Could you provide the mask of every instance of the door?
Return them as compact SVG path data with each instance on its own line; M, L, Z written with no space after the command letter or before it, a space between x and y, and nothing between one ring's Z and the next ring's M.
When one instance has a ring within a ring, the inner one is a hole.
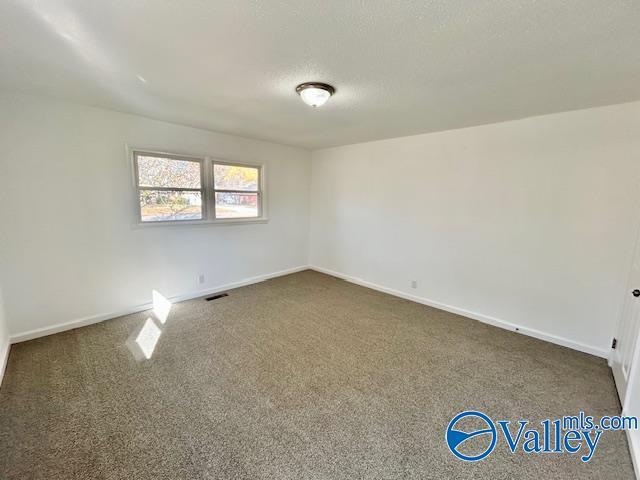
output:
M622 314L615 339L615 347L611 356L611 365L616 385L623 408L625 407L625 396L627 392L631 368L633 364L635 350L639 347L638 336L640 332L640 240L636 248L634 261L631 270Z

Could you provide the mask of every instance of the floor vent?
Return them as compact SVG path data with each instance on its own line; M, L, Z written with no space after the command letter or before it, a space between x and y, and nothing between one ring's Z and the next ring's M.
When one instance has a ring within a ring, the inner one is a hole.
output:
M228 295L227 293L221 293L223 294L219 294L209 297L206 298L206 301L210 301L225 297L229 296Z

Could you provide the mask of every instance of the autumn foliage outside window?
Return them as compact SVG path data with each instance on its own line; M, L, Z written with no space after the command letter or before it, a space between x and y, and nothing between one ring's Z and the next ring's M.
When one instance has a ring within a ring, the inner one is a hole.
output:
M170 221L183 220L201 220L203 216L202 161L172 157L153 156L149 154L135 154L136 166L140 207L140 218L142 222Z
M254 218L260 216L260 194L259 189L260 181L258 168L224 164L214 164L215 218Z

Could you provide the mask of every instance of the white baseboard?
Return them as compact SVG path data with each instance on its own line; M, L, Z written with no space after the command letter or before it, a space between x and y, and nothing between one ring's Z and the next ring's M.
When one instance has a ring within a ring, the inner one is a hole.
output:
M101 322L107 320L151 309L153 303L147 303L142 305L132 306L122 310L94 315L77 319L67 322L28 331L10 336L10 343L17 343L65 331ZM248 278L235 282L206 289L197 291L193 291L178 295L167 298L173 303L184 301L244 286L261 282L270 279L309 269L306 265Z
M1 387L8 360L9 353L11 345L10 341L4 341L4 345L0 346L0 387Z
M355 277L310 264L309 269L310 269L336 277L347 281L356 284L379 291L459 315L473 319L501 328L519 333L600 357L604 358L608 358L610 352L593 346L587 345L561 337L511 323L497 318L449 305L422 297L405 293L401 291L386 287Z
M310 269L336 277L369 288L476 320L502 328L520 333L596 356L605 358L609 357L609 351L577 342L561 337L518 325L493 317L453 306L386 287L355 277L314 265L306 265L240 280L236 282L198 291L194 291L170 297L169 300L174 303L200 297L243 286L261 282L273 278ZM96 323L110 319L150 309L152 304L148 303L141 305L133 306L122 310L90 316L51 326L24 332L11 336L10 343L16 343Z

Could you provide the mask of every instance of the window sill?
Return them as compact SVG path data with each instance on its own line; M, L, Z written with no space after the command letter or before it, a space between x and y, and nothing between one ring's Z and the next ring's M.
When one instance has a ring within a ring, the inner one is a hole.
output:
M186 220L168 221L146 222L138 222L132 225L132 228L137 229L164 227L174 227L197 226L223 226L254 224L264 224L268 223L269 219L264 217L259 218L236 218L212 220Z

